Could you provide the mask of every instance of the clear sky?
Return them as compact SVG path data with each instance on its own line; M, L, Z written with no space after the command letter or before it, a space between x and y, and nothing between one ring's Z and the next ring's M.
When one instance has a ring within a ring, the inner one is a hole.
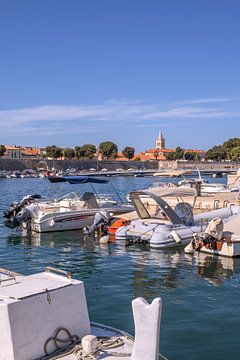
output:
M240 137L240 0L34 0L0 0L0 144L43 145L73 146L88 143L97 144L105 140L117 142L120 150L125 146L133 146L138 150L154 147L155 138L162 127L168 147L205 148L218 144L231 137Z

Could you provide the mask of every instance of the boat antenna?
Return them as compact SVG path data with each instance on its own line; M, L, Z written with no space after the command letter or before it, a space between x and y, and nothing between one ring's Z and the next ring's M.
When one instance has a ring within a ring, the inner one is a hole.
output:
M97 192L94 187L90 182L89 184L93 191L97 199L100 200L100 198Z
M202 181L202 179L200 171L198 167L196 165L197 173L198 171L199 181L203 182Z
M111 185L116 194L119 199L121 203L122 205L123 203L123 201L117 190L112 183L113 182L109 182Z

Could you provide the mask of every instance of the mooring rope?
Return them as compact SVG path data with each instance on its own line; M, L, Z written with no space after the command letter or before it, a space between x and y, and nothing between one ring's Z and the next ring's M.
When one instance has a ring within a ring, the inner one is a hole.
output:
M108 350L114 349L124 345L124 339L117 337L97 337L97 345L95 350L87 355L83 355L83 348L77 335L72 335L66 328L62 327L62 328L57 329L55 335L47 339L44 345L44 351L46 355L45 355L37 360L55 360L60 359L68 355L74 355L77 360L96 360L98 355L102 352L111 356L116 357L129 357L132 355L129 353L113 352ZM49 353L48 350L50 343L54 343L55 349L53 352ZM60 338L59 335L62 331L64 333L68 336L64 339ZM66 344L61 347L61 345Z

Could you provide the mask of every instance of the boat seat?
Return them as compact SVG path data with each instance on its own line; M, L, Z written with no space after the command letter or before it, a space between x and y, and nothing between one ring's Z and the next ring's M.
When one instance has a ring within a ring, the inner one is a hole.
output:
M83 207L84 208L90 209L94 209L99 208L99 204L98 204L95 196L94 193L90 192L85 192L82 196L81 200L84 202Z

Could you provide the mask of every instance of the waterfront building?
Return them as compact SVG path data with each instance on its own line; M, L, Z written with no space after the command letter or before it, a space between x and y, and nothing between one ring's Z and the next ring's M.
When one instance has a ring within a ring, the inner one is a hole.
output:
M4 159L23 159L40 158L40 149L35 147L24 147L17 145L5 145L6 150L3 156L1 157Z

